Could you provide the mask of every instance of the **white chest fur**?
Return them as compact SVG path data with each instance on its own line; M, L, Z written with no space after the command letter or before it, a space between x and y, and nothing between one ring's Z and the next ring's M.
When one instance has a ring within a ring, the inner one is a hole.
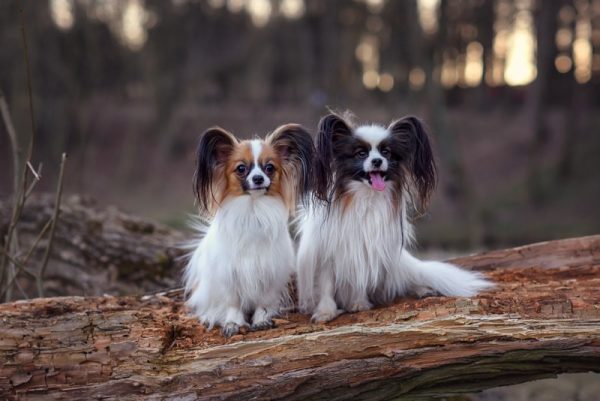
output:
M394 265L403 247L407 240L405 231L409 228L409 224L395 208L390 189L382 192L374 191L367 185L357 182L350 191L351 197L347 204L340 203L334 206L329 217L329 223L324 228L324 236L328 238L327 245L323 250L323 254L332 264L334 268L336 281L340 288L347 284L366 286L367 291L375 289L383 278L384 271Z
M294 257L293 246L287 227L289 213L280 199L268 196L253 197L248 195L227 200L220 208L206 233L205 237L200 241L189 262L186 271L186 288L190 294L188 304L201 319L210 325L223 323L226 317L228 308L238 308L247 314L258 307L276 309L280 306L282 297L286 290L288 281L294 269Z
M365 184L358 182L351 184L349 200L335 202L328 211L324 205L316 205L304 213L300 223L301 239L298 251L298 288L301 310L312 314L315 321L329 321L340 313L340 309L352 312L369 309L373 304L388 304L400 295L436 293L448 296L471 296L492 285L478 273L468 272L448 263L431 261L421 261L412 256L406 249L412 243L413 229L407 217L408 194L404 193L400 199L394 198L394 193L388 184L383 192L374 191Z
M412 227L407 218L403 205L398 204L398 199L393 199L394 194L392 185L388 185L385 191L374 191L367 184L360 182L353 182L349 189L349 195L346 200L334 203L328 211L324 205L315 206L304 214L300 227L302 238L299 249L298 265L301 271L299 275L299 287L306 293L302 301L308 303L302 307L309 310L317 300L320 272L326 270L332 272L337 301L342 304L356 298L355 294L374 294L381 295L389 292L384 287L392 269L396 268L402 251L412 240Z

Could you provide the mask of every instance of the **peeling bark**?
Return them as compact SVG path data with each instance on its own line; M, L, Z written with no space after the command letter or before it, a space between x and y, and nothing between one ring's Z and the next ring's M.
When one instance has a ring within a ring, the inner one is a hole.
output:
M0 398L16 399L201 399L243 400L248 399L336 400L353 399L382 400L400 396L408 399L473 391L570 372L600 371L600 235L538 244L456 259L457 264L483 272L498 284L497 288L471 299L434 297L419 300L401 299L391 306L353 314L346 314L327 324L311 324L305 316L293 312L278 320L276 329L259 332L245 332L225 341L216 330L208 331L184 312L181 291L141 297L50 298L0 305Z

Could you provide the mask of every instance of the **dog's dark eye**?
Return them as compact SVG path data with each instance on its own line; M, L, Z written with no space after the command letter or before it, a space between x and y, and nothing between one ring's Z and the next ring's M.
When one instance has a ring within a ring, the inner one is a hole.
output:
M365 150L361 149L355 153L355 157L359 158L360 159L365 159L368 155L368 154Z
M382 156L386 157L386 159L387 157L388 159L391 154L391 152L389 148L385 148L381 150L381 152Z
M275 170L275 168L273 164L269 163L264 166L264 171L269 175L271 175Z
M236 167L236 172L240 175L244 175L246 173L247 167L245 165L241 164Z

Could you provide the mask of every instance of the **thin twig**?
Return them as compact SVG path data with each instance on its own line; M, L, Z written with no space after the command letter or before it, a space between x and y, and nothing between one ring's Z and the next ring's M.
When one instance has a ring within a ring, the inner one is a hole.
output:
M31 66L29 55L29 50L26 30L25 27L25 17L23 7L23 1L21 1L21 6L19 7L21 34L23 44L25 67L26 65L26 77L31 127L31 136L28 144L27 155L24 163L30 163L32 156L36 129L35 122L35 115L34 111L32 89ZM22 183L22 192L19 201L18 208L16 209L14 225L18 222L25 203L27 199L27 195L31 192L34 184L32 184L27 190L27 171L26 166L23 166Z
M35 120L34 116L35 116L33 103L31 71L29 55L29 51L26 31L25 26L25 18L23 8L23 1L21 1L21 7L19 7L22 42L23 42L24 55L26 67L28 96L30 113L31 129L31 137L29 143L27 155L27 161L31 161L33 150L33 145L36 131Z
M37 177L32 182L28 188L25 194L25 199L28 199L32 192L36 184L41 180L42 176L42 168L43 164L41 162L38 166L38 168L37 173L36 171Z
M60 214L60 206L63 189L63 182L66 162L67 158L66 153L62 153L61 162L56 193L54 210L50 230L48 242L42 261L36 282L39 297L43 297L43 279L51 251L57 222Z
M15 230L18 222L25 202L25 198L27 181L27 169L23 168L22 172L20 185L21 189L13 195L13 205L11 218L4 245L4 251L0 264L0 283L2 283L4 279L4 275L7 270L7 256L10 252ZM18 172L14 172L14 174L18 174ZM17 157L15 154L13 157Z
M51 226L52 218L46 222L46 223L34 241L24 258L20 261L14 258L10 254L6 254L6 256L10 262L17 266L17 269L15 275L11 277L7 284L5 286L0 292L0 298L4 296L8 290L12 285L16 278L21 272L25 272L33 278L37 280L37 274L31 271L27 268L27 264L34 251L41 240ZM0 248L0 253L4 254L4 250Z
M6 256L10 257L11 263L8 264L9 270L8 283L6 287L3 292L3 296L5 297L5 302L9 302L12 298L13 288L13 283L22 294L26 298L28 298L20 284L17 279L19 273L23 266L21 264L13 255L19 255L20 251L19 252L18 233L15 229L15 241L13 241L12 249L12 255L8 255Z
M21 189L14 200L13 207L13 212L9 226L8 232L5 244L5 255L9 253L13 238L16 240L16 229L26 202L38 181L36 178L27 187L27 169L23 165L22 185ZM6 259L3 255L2 263L0 265L0 283L2 283L3 278L3 274L6 269ZM38 177L40 176L41 170L41 163L39 172Z
M15 268L14 264L10 263L9 263L7 269L8 267L8 274L7 278L9 282L13 283L14 282L16 277ZM5 293L4 298L4 302L9 302L12 298L13 287L12 286L8 286Z
M3 261L7 261L5 269L7 273L6 279L7 283L0 293L0 297L4 297L4 302L9 302L12 296L12 285L16 278L18 274L14 267L18 262L10 256L10 254L6 252L3 248L1 251L3 259Z
M17 273L23 272L30 276L30 277L35 278L37 277L37 273L32 271L26 267L23 263L17 260L13 259L14 263L16 263L18 268ZM12 281L7 284L7 286L12 285ZM2 294L6 289L1 292L0 293L1 294ZM0 249L0 253L4 251Z
M7 264L8 260L6 256L10 251L13 239L14 231L19 220L27 197L27 169L24 163L29 162L32 156L35 133L35 124L32 93L31 71L27 38L25 26L25 20L22 3L19 8L21 32L27 75L27 82L31 124L32 132L28 147L27 157L24 159L23 168L19 168L20 164L19 152L15 153L13 148L13 159L15 164L14 179L13 209L9 226L4 244L4 253L0 262L0 283L4 282L4 277L7 270ZM16 133L14 137L16 144ZM5 116L2 112L6 124Z
M33 167L30 162L31 161L27 161L26 164L28 168L29 168L35 179L35 180L39 181L41 177L38 173Z
M11 255L14 259L20 254L19 243L19 235L18 230L19 229L15 228L14 233L14 240L11 245ZM17 274L17 266L13 263L8 263L9 274L6 280L12 283L16 280ZM9 286L5 294L5 302L8 302L12 299L13 287Z
M16 266L20 267L22 264L21 262L11 256L10 254L6 253L5 252L3 249L0 249L0 253L1 253L6 256L9 261ZM0 297L2 294L4 293L0 293Z
M23 193L19 188L25 185L24 181L26 181L26 170L22 169L22 173L16 166L13 172L16 191L13 195L13 206L8 230L4 242L4 252L0 261L0 283L4 282L4 277L7 272L8 266L8 260L7 256L10 252L15 228L20 215L20 210L21 200ZM10 135L12 123L9 114L4 112L8 110L3 108L2 116L10 138L13 143L13 160L17 160L18 164L18 147L12 139L16 140L16 136Z
M34 107L33 103L32 86L31 65L29 55L29 50L27 36L24 10L23 9L23 2L22 0L19 9L21 33L22 43L23 41L24 58L26 70L26 78L28 94L31 128L31 136L28 144L27 155L24 163L30 163L32 158L35 135L36 131ZM27 181L26 166L23 167L24 172L23 176L22 185L23 191L19 208L18 213L19 218L28 195L33 188L34 183L27 190Z
M0 261L0 283L3 282L5 273L7 268L7 258L12 240L12 228L13 218L15 214L15 210L17 203L17 199L21 174L20 173L19 163L21 156L21 152L19 147L16 133L12 121L6 101L2 92L0 90L0 113L8 134L11 144L13 163L13 174L14 178L13 183L14 196L13 201L13 212L11 216L11 222L4 243L4 252L1 260Z
M27 261L28 263L29 259L33 253L39 242L43 237L47 231L51 226L52 221L52 217L44 226L34 241L30 248L28 252L21 262L24 267L27 266Z
M22 287L18 280L15 279L14 282L17 288L23 297L24 299L28 300L29 298L28 296ZM15 274L15 278L17 277Z
M15 195L17 194L19 186L19 182L18 177L20 177L19 170L19 163L22 156L21 154L21 150L19 146L16 132L13 125L9 110L8 105L3 93L0 89L0 112L10 140L12 150L13 158L13 173L14 171L13 190Z
M18 261L10 256L12 255L7 255L11 262L9 265L9 279L7 284L4 289L0 292L0 296L4 297L6 302L9 302L12 298L13 282L19 290L26 299L28 298L20 284L17 279L18 276L21 270L27 271L29 273L26 269L23 269L23 265Z

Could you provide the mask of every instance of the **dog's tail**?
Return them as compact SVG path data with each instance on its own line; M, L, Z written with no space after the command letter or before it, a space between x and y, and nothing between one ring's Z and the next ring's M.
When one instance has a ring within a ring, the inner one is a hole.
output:
M433 261L422 261L414 257L408 252L404 250L401 257L401 264L399 272L402 277L398 277L399 290L400 294L410 292L415 292L420 295L430 289L437 293L445 296L472 297L481 291L494 287L493 283L489 281L480 273L467 271L449 263Z

